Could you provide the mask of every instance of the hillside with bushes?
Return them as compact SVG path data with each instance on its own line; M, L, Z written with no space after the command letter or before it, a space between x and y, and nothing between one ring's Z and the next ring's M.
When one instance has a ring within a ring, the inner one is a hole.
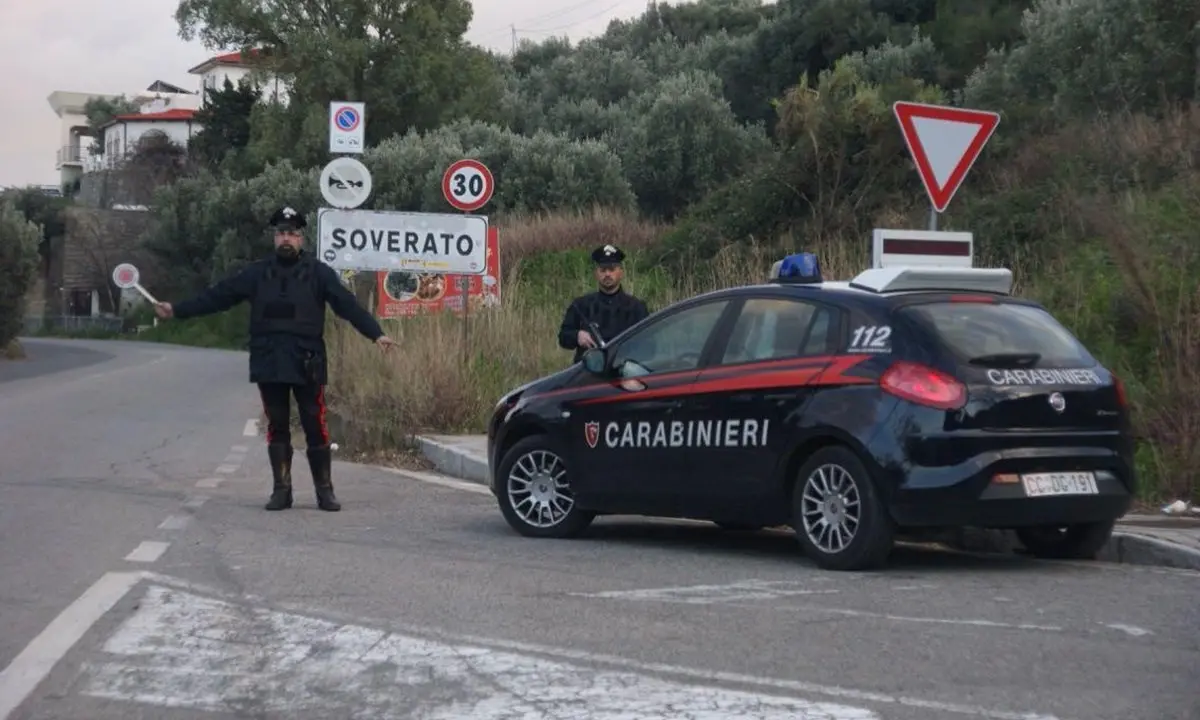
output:
M252 89L231 87L218 94L195 147L196 169L160 191L152 208L159 222L149 244L176 273L162 282L162 297L179 298L271 247L262 223L281 202L316 209L329 100L364 100L368 106L368 164L376 188L366 208L445 212L439 177L449 163L466 155L484 160L496 175L497 193L485 211L501 232L504 305L469 318L429 317L387 323L404 351L387 359L342 324L331 326L332 408L352 421L348 443L364 449L393 446L415 432L478 432L497 397L511 387L570 362L553 338L565 303L591 286L586 250L613 241L631 252L628 285L654 308L707 289L760 280L781 252L819 252L827 275L844 278L866 266L872 227L926 227L928 204L892 113L893 101L912 100L1000 111L999 128L939 225L974 232L981 263L1012 267L1020 293L1043 302L1126 382L1134 410L1146 499L1196 496L1194 423L1200 424L1200 303L1196 230L1200 225L1199 4L1185 0L779 0L706 0L680 5L653 4L637 19L612 23L603 35L577 43L559 39L523 44L512 57L491 54L462 40L472 12L467 0L415 0L400 7L382 0L331 0L321 23L306 16L307 3L283 0L267 10L241 12L218 0L182 0L177 16L183 33L222 47L266 47L264 65L293 81L293 101L286 106L255 103ZM240 346L245 316L233 315L163 326L153 332L170 341Z

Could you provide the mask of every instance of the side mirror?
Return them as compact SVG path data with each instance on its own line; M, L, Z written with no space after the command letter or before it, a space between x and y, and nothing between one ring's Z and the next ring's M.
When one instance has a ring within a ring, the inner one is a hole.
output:
M607 363L607 358L604 350L597 348L588 348L581 357L584 367L590 372L597 375L604 375Z

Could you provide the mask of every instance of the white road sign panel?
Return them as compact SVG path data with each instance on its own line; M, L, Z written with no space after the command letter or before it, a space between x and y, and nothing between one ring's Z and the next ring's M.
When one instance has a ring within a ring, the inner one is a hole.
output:
M318 213L318 258L337 270L382 271L413 271L448 274L484 274L486 270L486 256L488 221L485 216L458 214L416 213L389 211L346 210L323 208Z
M327 164L323 170L320 179L320 190L325 200L333 207L347 209L359 207L366 201L372 190L372 179L368 168L357 159L346 157L338 157Z
M365 103L335 101L330 103L329 148L330 153L363 153L365 149Z

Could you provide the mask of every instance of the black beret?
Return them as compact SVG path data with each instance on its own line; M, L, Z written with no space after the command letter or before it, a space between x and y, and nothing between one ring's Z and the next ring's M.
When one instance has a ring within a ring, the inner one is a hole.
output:
M623 251L611 244L606 245L596 248L591 255L593 262L599 265L621 263L625 257Z
M301 229L306 227L306 220L305 215L289 206L286 206L277 210L272 216L268 224L277 228L288 228Z

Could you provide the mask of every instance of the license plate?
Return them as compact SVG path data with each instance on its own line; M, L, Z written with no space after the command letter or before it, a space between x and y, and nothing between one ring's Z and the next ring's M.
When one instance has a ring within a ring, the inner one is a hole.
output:
M1089 472L1072 472L1070 473L1050 473L1028 474L1022 475L1021 479L1027 496L1031 497L1073 495L1091 495L1098 494L1098 488L1093 474Z

